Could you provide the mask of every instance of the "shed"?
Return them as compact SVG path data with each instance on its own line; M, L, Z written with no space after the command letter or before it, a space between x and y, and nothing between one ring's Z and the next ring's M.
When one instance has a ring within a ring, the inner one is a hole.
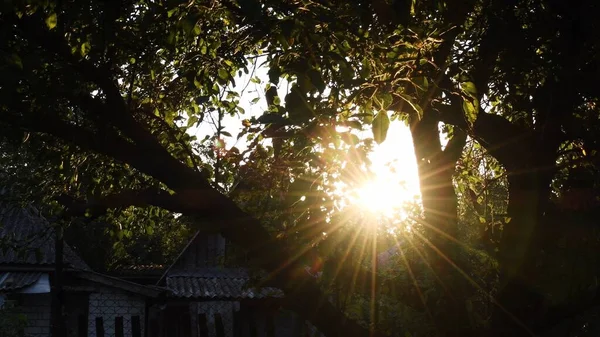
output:
M267 337L280 336L287 337L312 335L307 333L311 327L302 319L293 313L281 309L281 304L284 294L280 289L268 287L256 287L258 278L250 273L248 268L228 266L227 262L226 240L221 235L197 232L170 267L165 272L157 284L168 289L166 301L159 307L153 308L151 321L157 329L152 329L151 337Z

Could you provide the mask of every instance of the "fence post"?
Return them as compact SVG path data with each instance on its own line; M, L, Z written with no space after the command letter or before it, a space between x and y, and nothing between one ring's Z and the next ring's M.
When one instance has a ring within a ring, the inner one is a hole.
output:
M124 324L123 317L115 317L115 337L124 337Z
M220 313L215 313L214 315L215 323L216 337L225 337L225 332L224 325L222 317Z
M208 333L207 320L206 314L202 313L203 314L198 314L198 320L200 337L208 337Z
M132 337L141 337L142 333L141 332L141 322L140 317L136 315L131 317Z
M266 312L265 323L266 336L269 337L275 337L275 335L274 314L272 312Z
M250 337L257 337L256 318L256 316L252 310L251 309L248 313L248 320L250 333Z
M236 337L242 337L242 326L243 324L241 311L242 309L238 310L240 311L234 311L233 316L233 336Z
M84 315L82 314L78 316L78 337L87 337L88 335L88 326L87 315Z
M103 318L101 317L96 317L95 322L96 333L96 337L104 337L105 333L104 327L103 324Z

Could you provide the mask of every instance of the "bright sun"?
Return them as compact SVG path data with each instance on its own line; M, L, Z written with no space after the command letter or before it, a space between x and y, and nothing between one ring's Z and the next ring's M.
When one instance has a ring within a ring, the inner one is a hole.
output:
M402 206L420 196L417 167L415 159L410 131L406 126L400 123L392 123L388 132L387 140L376 147L370 156L374 178L361 184L358 188L350 192L350 200L351 204L358 206L367 211L390 217L402 215Z
M380 213L387 216L391 216L405 203L413 199L414 195L409 192L405 185L396 183L395 184L380 178L374 180L366 183L355 191L357 204L372 212Z

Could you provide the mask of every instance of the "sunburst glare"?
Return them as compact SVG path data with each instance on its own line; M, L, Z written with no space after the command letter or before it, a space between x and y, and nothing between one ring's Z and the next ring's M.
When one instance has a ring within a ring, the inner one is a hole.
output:
M376 145L369 157L372 163L370 179L356 182L356 187L345 191L348 201L347 207L358 207L363 211L371 212L389 218L406 217L403 206L420 198L418 175L410 131L403 123L392 123L388 132L387 140L380 145Z

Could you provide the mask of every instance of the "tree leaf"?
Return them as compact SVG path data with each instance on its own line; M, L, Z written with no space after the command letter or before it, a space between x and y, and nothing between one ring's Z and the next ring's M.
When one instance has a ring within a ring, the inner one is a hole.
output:
M199 121L199 118L197 116L193 115L194 116L191 116L188 120L187 126L190 127L192 126Z
M289 92L286 96L285 101L285 108L288 110L290 118L294 120L307 120L315 114L312 109L309 105L305 98L302 94L298 86L294 84Z
M423 111L420 105L413 102L413 98L409 95L401 93L399 95L400 99L401 98L411 106L415 112L417 112L419 118L420 120L423 116Z
M192 33L195 37L196 36L200 35L202 31L201 30L201 29L199 25L195 25L193 29L192 28Z
M463 110L467 119L467 121L471 127L477 118L478 111L477 110L473 103L466 99L464 100L463 101Z
M349 132L343 132L345 133L340 133L340 136L343 141L349 145L351 145L353 146L359 143L359 137L356 135Z
M91 49L91 44L88 42L86 42L82 44L80 48L80 52L81 56L86 56L89 52Z
M10 55L10 62L16 66L20 69L22 70L23 69L23 65L22 60L18 54L14 53Z
M326 88L326 84L323 79L320 72L314 69L310 69L307 73L308 76L313 86L319 90L319 92L323 92Z
M421 76L413 78L412 82L416 85L419 91L427 91L429 84L427 78L423 76Z
M345 121L343 124L348 127L355 129L362 130L362 123L358 121Z
M228 80L229 76L230 76L228 72L223 68L219 68L218 70L218 74L219 78L223 79L224 80Z
M47 17L45 21L46 24L49 29L51 30L55 28L57 24L57 14L55 13L53 13Z
M277 66L271 66L268 72L269 80L272 83L276 85L278 85L280 76L281 76L282 72L281 68Z
M176 7L172 9L170 9L167 13L167 17L169 18L173 16L173 14L175 14L179 9L180 8Z
M477 90L474 83L472 82L464 82L460 84L462 91L470 97L477 99Z
M372 124L372 128L374 139L380 145L386 138L390 123L389 117L386 111L380 111L373 120Z

